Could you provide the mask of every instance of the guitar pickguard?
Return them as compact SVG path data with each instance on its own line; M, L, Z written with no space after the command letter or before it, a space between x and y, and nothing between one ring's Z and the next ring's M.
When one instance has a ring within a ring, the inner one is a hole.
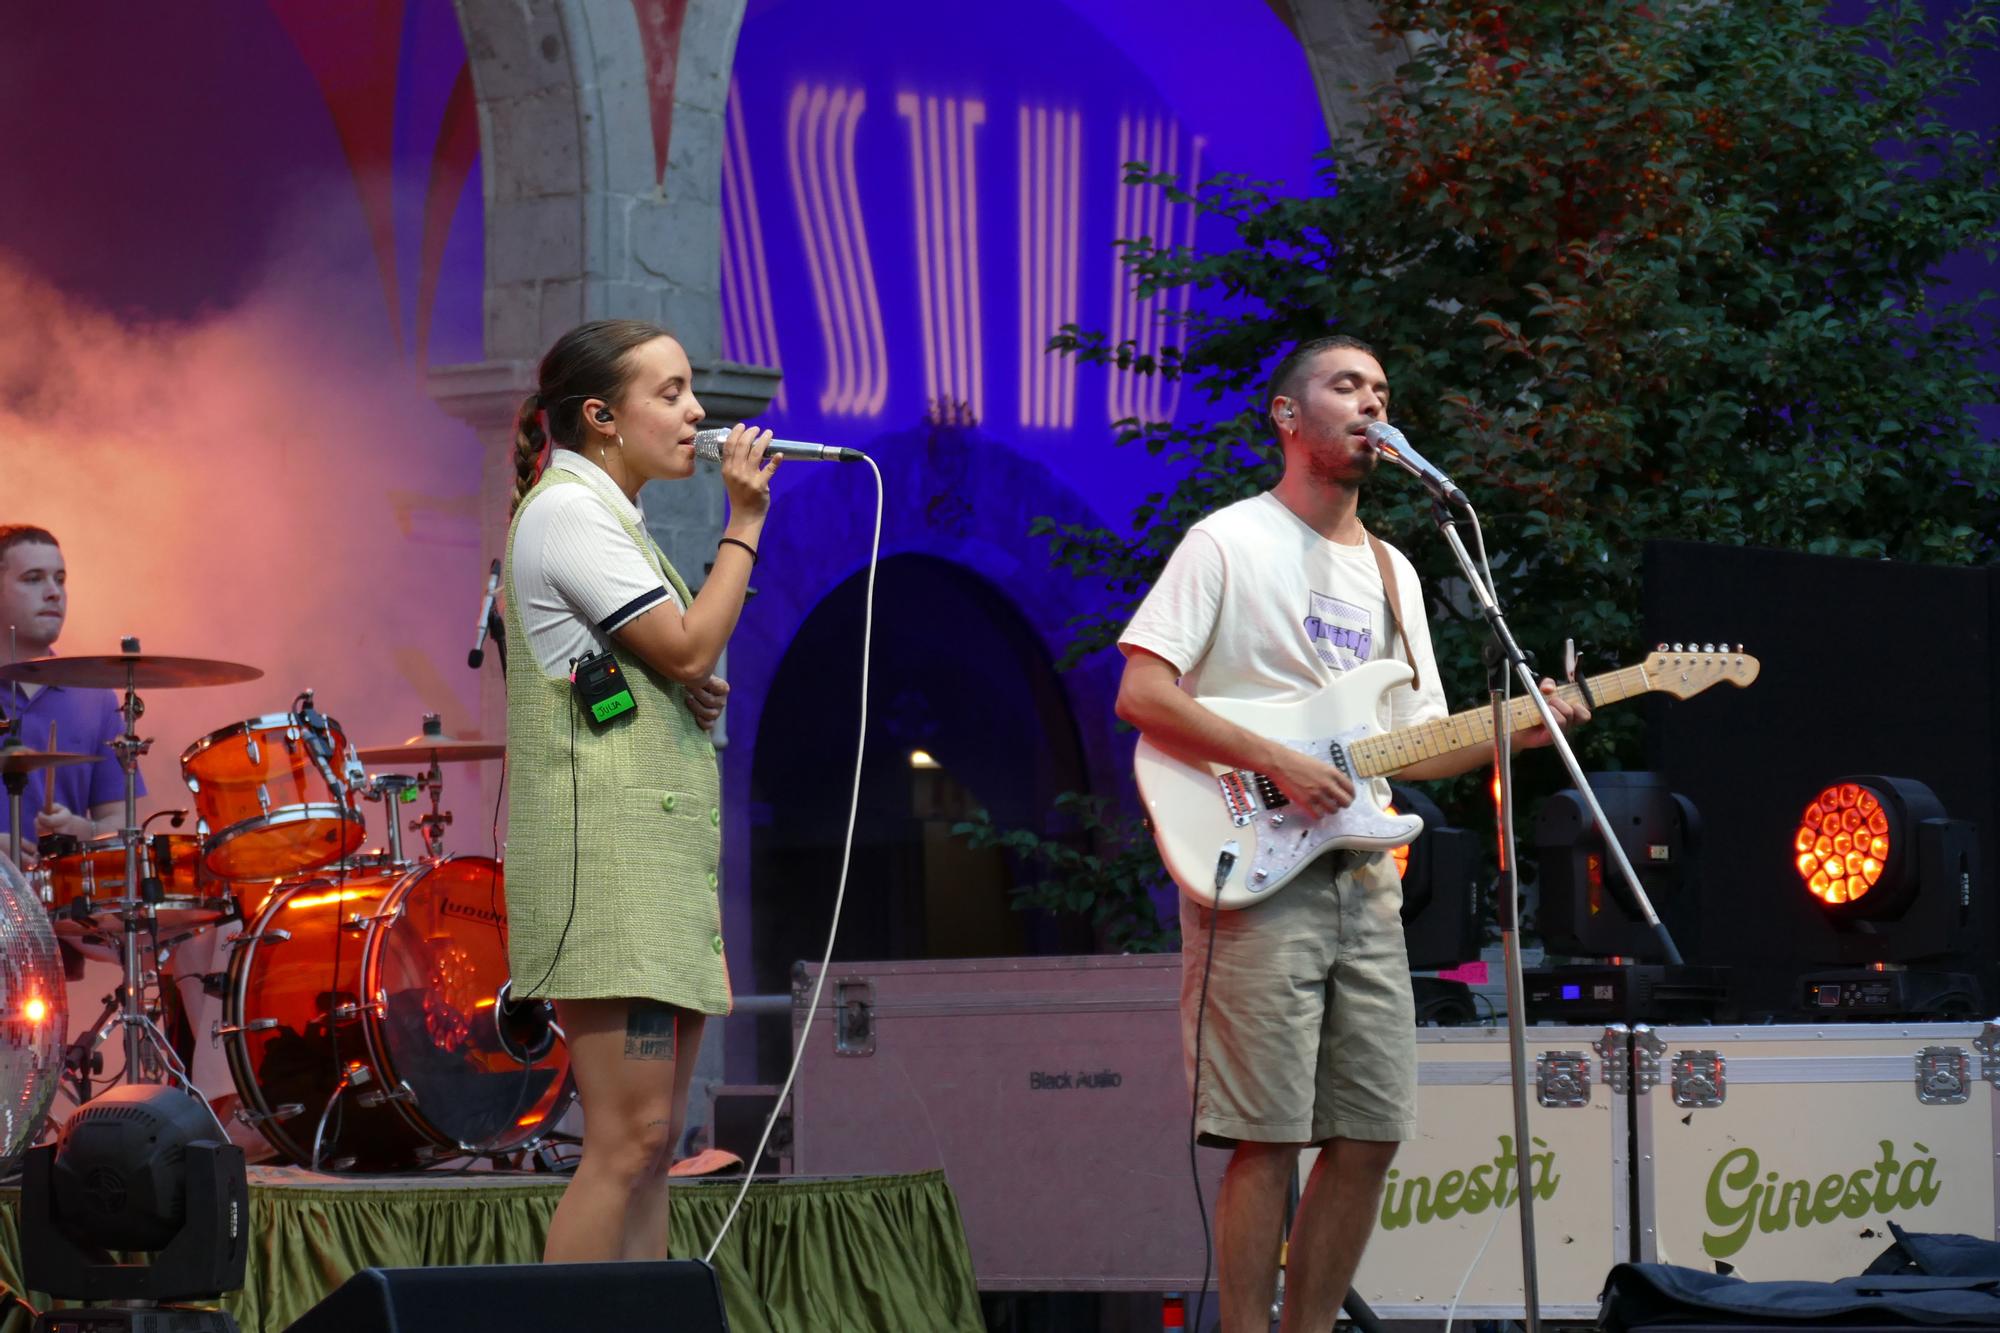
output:
M1255 833L1254 852L1246 869L1244 888L1255 897L1288 883L1304 866L1328 850L1384 850L1409 843L1423 830L1421 818L1385 813L1376 802L1371 784L1365 779L1355 781L1355 796L1350 805L1314 821L1293 807L1260 808L1247 821ZM1287 748L1331 764L1353 778L1346 744L1370 733L1373 728L1358 726L1329 739L1280 739Z

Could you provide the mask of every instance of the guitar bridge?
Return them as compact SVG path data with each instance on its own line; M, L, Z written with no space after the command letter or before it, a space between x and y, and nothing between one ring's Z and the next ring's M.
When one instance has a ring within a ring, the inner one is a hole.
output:
M1219 776L1217 780L1233 823L1240 828L1250 824L1260 810L1272 810L1287 806L1289 801L1266 774L1233 770Z
M1230 770L1218 776L1217 782L1233 823L1239 827L1249 825L1256 812L1256 803L1250 787L1249 776L1240 771Z

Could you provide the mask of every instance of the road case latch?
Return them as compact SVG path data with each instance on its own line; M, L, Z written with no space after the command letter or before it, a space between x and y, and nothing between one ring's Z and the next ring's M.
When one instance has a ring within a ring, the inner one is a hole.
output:
M1726 1097L1726 1059L1720 1052L1710 1049L1678 1051L1673 1057L1671 1069L1672 1098L1675 1105L1684 1108L1713 1108L1723 1104Z
M1624 1024L1614 1024L1606 1027L1603 1035L1591 1044L1601 1058L1601 1074L1604 1082L1612 1093L1622 1095L1629 1092L1631 1063L1631 1031Z
M1582 1051L1547 1051L1537 1055L1537 1094L1540 1105L1549 1108L1581 1108L1590 1103L1590 1077L1588 1056Z
M1633 1027L1631 1039L1633 1054L1633 1086L1631 1090L1635 1095L1643 1095L1659 1085L1661 1078L1661 1061L1666 1049L1664 1041L1648 1026L1641 1024Z
M1974 1048L1980 1052L1982 1057L1982 1076L1984 1081L1995 1088L2000 1090L2000 1021L1989 1021L1984 1025L1980 1036L1973 1041Z
M876 1044L872 1010L874 997L872 982L860 979L836 980L835 987L833 1021L835 1054L846 1056L868 1056L875 1052Z
M1957 1105L1969 1101L1971 1077L1971 1055L1963 1047L1931 1046L1922 1048L1916 1056L1916 1088L1919 1102L1924 1105Z

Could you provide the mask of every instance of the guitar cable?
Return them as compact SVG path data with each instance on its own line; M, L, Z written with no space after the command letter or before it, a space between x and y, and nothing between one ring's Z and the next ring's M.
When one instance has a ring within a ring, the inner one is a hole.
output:
M859 718L849 811L834 904L821 963L795 1043L794 1055L756 1145L745 1165L743 1180L722 1223L701 1261L712 1267L714 1258L743 1204L776 1123L789 1098L805 1052L830 965L847 888L857 820L868 724L868 701L875 588L884 513L883 478L875 461L864 454L857 457L868 465L875 481L876 505L864 596Z
M1218 908L1211 906L1209 910L1208 937L1197 1007L1188 1137L1188 1150L1191 1175L1204 1237L1204 1265L1193 1328L1199 1330L1204 1327L1205 1305L1213 1262L1213 1237L1199 1175L1197 1133L1203 1028L1207 995L1214 954ZM1226 846L1218 857L1214 888L1217 901L1237 859L1237 853Z

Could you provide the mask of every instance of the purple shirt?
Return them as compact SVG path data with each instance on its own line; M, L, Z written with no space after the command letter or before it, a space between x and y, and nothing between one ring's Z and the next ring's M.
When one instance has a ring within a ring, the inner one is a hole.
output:
M0 711L20 720L19 739L28 749L46 749L51 721L56 725L56 748L64 752L101 754L99 761L28 773L21 799L24 842L34 837L34 815L43 805L46 778L53 774L54 801L87 818L92 807L124 800L124 779L111 743L124 731L117 695L111 690L47 685L30 697L13 685L0 686ZM0 840L13 831L12 800L0 789ZM141 775L136 789L142 796L146 789Z

